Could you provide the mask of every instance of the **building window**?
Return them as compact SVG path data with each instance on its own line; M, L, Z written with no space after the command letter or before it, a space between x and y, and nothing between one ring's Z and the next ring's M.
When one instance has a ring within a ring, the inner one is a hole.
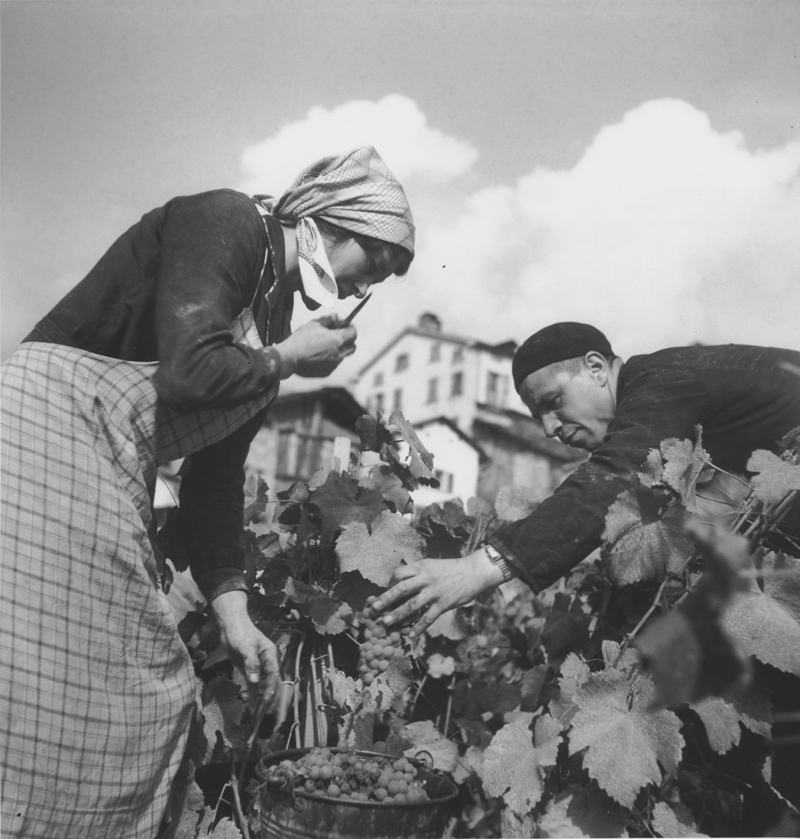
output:
M409 358L408 354L404 353L400 354L396 357L395 372L399 372L403 371L407 369L409 365Z
M460 372L453 373L451 379L451 396L454 397L462 395L463 391L463 372L459 371Z
M442 470L434 470L434 476L439 482L439 489L448 493L452 493L453 489L454 478L453 474Z
M464 354L463 347L458 347L454 349L452 357L452 364L462 363Z
M376 414L384 411L384 397L382 393L374 394L373 401L373 407Z
M373 386L376 387L383 385L383 378L384 380L383 372L377 372L374 377Z
M507 377L494 372L489 372L487 378L487 384L486 401L490 406L499 408L504 407L506 401L507 381Z
M440 360L441 350L441 344L435 343L431 345L430 356L430 362L437 362Z
M398 388L399 389L394 390L393 397L393 410L402 410L402 389Z
M427 403L434 403L438 401L438 379L433 378L428 380L428 386Z

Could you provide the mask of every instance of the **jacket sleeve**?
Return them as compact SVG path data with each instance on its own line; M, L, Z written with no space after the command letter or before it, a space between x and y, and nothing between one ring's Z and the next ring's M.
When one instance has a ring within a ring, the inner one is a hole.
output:
M182 478L180 490L180 506L178 518L182 541L189 557L192 574L203 594L209 601L220 594L233 590L247 590L242 536L245 474L244 466L251 442L262 424L267 412L266 407L235 432L219 442L192 455L187 473Z
M669 438L695 439L695 425L701 424L708 401L708 395L704 386L689 374L675 369L648 368L634 374L626 384L614 419L602 444L580 468L565 480L559 488L525 519L507 525L495 532L489 541L508 561L536 593L558 580L601 544L607 511L619 494L632 485L650 450L659 448L662 441Z
M166 206L162 232L156 296L156 327L160 365L153 381L159 397L179 411L234 407L262 394L280 379L280 355L274 348L254 349L234 342L231 326L236 316L252 302L267 251L267 236L260 217L245 195L228 190L175 199Z

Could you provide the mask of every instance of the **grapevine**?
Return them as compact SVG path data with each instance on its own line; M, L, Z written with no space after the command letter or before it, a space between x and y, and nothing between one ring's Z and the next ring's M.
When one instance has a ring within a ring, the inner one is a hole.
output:
M638 488L622 494L608 512L604 547L558 585L536 596L517 581L441 618L413 643L400 631L376 623L369 609L400 564L424 558L455 557L475 551L500 523L528 514L532 503L519 488L499 493L496 504L450 501L414 512L408 492L431 466L419 449L409 466L396 456L388 426L366 419L360 422L364 448L380 454L381 465L366 472L336 472L283 492L268 533L253 531L251 523L264 520L267 488L256 480L250 487L245 543L249 546L253 614L258 626L278 643L283 663L284 697L281 709L258 726L264 708L250 711L238 700L230 663L214 651L219 639L207 614L192 613L182 625L183 635L209 657L197 670L203 682L204 764L230 761L235 813L242 837L259 825L240 794L248 750L259 756L293 746L308 750L304 757L270 767L265 781L275 792L378 807L424 800L428 792L411 756L424 749L433 756L434 767L461 786L460 808L449 834L471 838L569 835L752 836L783 818L787 830L798 828L781 777L797 741L800 704L800 546L784 528L800 486L800 464L789 449L781 458L762 451L752 462L753 481L731 478L713 505L716 471L698 441L665 441L647 462ZM232 831L217 801L196 804L182 837L212 837L215 821ZM414 445L414 431L405 423L401 436ZM658 505L647 504L647 493L659 493Z

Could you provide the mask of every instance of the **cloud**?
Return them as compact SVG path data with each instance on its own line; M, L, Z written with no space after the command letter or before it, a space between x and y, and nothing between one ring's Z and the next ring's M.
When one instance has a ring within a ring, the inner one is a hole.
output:
M248 178L240 188L246 192L268 191L274 194L286 188L301 170L321 157L363 145L374 145L401 183L412 180L429 185L444 184L468 172L478 158L478 152L471 143L450 136L440 130L429 126L427 118L412 99L398 94L390 94L376 102L364 100L350 101L329 110L319 106L312 107L303 120L290 123L262 142L245 149L242 155L242 167Z
M577 164L570 170L534 169L510 187L486 187L468 196L452 222L434 220L419 229L419 256L412 269L416 276L440 276L439 283L426 284L426 307L446 313L446 327L463 332L472 324L483 339L521 338L553 320L583 320L598 324L626 354L692 342L747 342L800 347L800 331L795 323L800 301L800 141L769 151L749 151L740 132L715 132L706 115L681 100L649 101L598 133Z

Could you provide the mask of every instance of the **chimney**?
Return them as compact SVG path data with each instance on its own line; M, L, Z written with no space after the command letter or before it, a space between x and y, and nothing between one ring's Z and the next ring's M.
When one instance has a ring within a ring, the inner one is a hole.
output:
M420 315L418 325L420 329L424 329L433 332L441 332L441 322L438 316L430 312L425 312Z

